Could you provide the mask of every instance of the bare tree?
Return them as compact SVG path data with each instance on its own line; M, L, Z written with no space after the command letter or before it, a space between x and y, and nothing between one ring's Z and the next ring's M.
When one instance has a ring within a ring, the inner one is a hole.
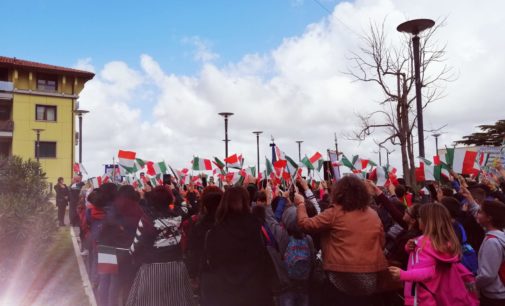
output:
M414 87L415 83L414 62L410 36L404 35L405 42L397 46L388 42L386 33L385 20L380 24L370 24L368 33L362 36L363 43L358 52L353 52L349 59L352 63L348 72L356 81L369 82L377 85L385 97L379 102L379 109L370 113L358 114L360 122L360 127L353 135L354 139L363 140L371 135L377 128L385 131L387 136L383 139L375 140L377 144L382 145L388 142L394 145L399 145L401 150L403 174L407 184L415 187L415 171L414 138L413 131L416 127L417 119ZM435 34L440 27L444 25L445 20L440 20L436 26L423 33L420 46L421 58L421 81L423 85L423 109L443 97L445 82L451 81L454 76L451 68L445 65L445 45L440 46L435 40Z

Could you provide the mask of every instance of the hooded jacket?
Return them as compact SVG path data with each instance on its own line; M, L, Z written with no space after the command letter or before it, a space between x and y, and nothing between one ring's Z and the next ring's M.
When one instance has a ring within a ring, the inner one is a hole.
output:
M406 282L404 291L405 301L405 305L416 305L415 300L417 297L417 305L428 306L437 306L436 302L431 293L430 293L421 286L416 286L415 291L415 297L412 293L412 286L413 282L419 283L421 282L434 293L440 282L441 278L436 268L438 261L444 263L456 263L460 261L459 255L455 255L455 256L438 252L433 247L429 238L425 236L421 236L415 241L416 245L414 251L410 252L408 267L408 271L400 271L400 279Z
M505 299L505 287L499 277L498 272L502 263L505 261L505 232L497 230L491 230L493 231L488 231L479 251L478 258L479 266L477 276L477 286L482 294L488 298L495 299Z

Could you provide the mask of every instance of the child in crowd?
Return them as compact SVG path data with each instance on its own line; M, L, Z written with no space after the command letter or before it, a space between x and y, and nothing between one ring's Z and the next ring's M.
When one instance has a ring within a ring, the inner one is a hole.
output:
M423 231L423 235L407 244L406 249L410 251L408 270L404 271L396 267L390 267L389 269L393 277L406 282L405 289L405 305L435 306L440 304L436 302L442 300L453 301L446 305L474 305L467 302L462 304L458 298L466 292L458 293L451 291L437 291L438 287L449 280L442 278L441 266L450 266L459 262L461 253L461 246L453 228L450 215L447 209L443 206L439 204L425 204L420 209L419 227ZM447 296L436 296L442 294Z
M477 286L481 293L481 306L505 305L505 287L504 283L505 279L505 234L503 230L505 227L505 204L498 201L485 201L482 205L478 213L477 218L478 223L486 229L486 236L479 251L479 266L477 278Z

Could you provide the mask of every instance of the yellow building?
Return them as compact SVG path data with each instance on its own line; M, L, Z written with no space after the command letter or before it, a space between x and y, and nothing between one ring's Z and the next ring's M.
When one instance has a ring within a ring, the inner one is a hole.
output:
M87 81L93 78L94 74L89 72L0 56L0 155L17 155L25 159L35 160L37 156L37 134L35 130L40 129L39 136L39 160L49 181L54 184L59 176L63 177L68 184L72 176L76 138L75 127L75 113L78 96Z

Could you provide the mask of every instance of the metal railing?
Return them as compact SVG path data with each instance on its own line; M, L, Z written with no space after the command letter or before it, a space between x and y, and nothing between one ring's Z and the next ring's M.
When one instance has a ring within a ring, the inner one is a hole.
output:
M0 91L3 91L12 92L14 88L13 83L13 82L4 81L0 81Z

